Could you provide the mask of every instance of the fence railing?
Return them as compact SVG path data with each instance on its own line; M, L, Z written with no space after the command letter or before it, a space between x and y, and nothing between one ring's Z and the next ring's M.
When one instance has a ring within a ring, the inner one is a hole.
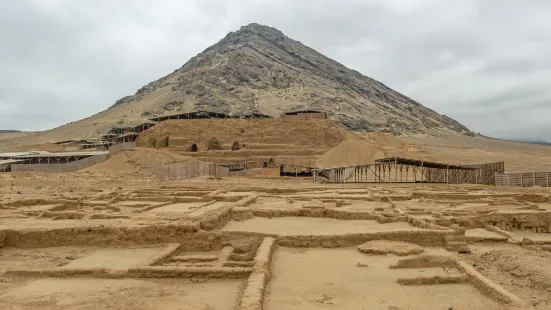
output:
M532 187L536 186L541 187L549 187L551 180L551 172L530 172L526 173L511 173L505 174L499 173L495 175L496 182L496 186L509 187Z
M189 179L201 176L220 177L229 177L229 168L220 166L213 163L207 163L199 162L197 163L176 163L158 164L154 166L154 172L153 174L156 179L161 181Z

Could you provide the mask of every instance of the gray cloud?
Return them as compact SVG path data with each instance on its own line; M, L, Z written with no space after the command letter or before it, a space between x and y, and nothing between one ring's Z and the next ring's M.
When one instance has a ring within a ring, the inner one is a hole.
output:
M183 65L187 60L240 26L253 22L269 25L281 30L287 35L366 75L376 79L441 113L451 116L474 130L491 136L524 139L551 140L551 127L547 120L551 112L551 43L549 30L551 26L551 2L544 0L525 2L509 0L330 0L321 2L317 0L294 1L198 0L119 1L17 0L4 4L0 14L0 81L0 129L43 130L89 116L110 106L118 99Z

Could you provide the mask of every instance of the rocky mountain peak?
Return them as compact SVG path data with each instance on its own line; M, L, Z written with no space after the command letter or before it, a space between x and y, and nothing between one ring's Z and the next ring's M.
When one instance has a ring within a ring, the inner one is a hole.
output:
M251 24L244 26L241 27L238 31L230 33L231 34L238 34L253 33L259 36L269 38L278 38L282 39L286 37L285 36L282 32L275 28L263 25L256 23L251 23Z
M142 107L141 116L149 116L201 110L230 113L260 112L275 116L287 111L302 109L322 110L349 129L354 130L391 132L397 135L406 134L427 134L438 135L448 130L470 134L468 129L451 118L439 114L377 81L348 68L297 41L291 39L275 28L252 23L226 35L223 39L191 59L174 72L141 88L134 96L128 96L116 102L115 106L133 106L135 111Z

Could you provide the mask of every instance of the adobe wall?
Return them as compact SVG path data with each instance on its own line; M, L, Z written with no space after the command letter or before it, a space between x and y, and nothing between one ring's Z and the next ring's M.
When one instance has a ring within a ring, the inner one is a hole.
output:
M35 172L58 173L71 172L80 170L91 166L105 161L106 161L110 155L107 154L103 155L94 155L84 159L68 163L60 164L24 164L12 165L12 172Z
M186 147L190 148L193 143L191 142L187 139L179 137L169 137L169 143L168 141L169 147L179 148L177 147Z
M530 212L504 213L497 212L486 215L482 217L482 221L486 224L492 225L506 231L519 230L530 230L535 233L551 233L551 212L547 211L548 212Z
M169 138L169 146L174 147L179 143L184 143L184 148L188 148L192 142L198 145L200 151L204 150L207 141L214 137L223 145L231 145L235 140L240 143L297 145L306 148L327 149L336 146L346 138L347 132L335 122L325 119L312 121L290 122L278 117L274 119L224 119L184 120L172 120L164 121L140 134L137 141L139 147L155 147L157 142Z

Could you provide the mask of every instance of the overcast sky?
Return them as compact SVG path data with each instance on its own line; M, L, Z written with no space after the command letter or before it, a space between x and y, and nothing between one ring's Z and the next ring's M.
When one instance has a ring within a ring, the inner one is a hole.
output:
M39 130L47 129L90 116L110 106L119 98L133 93L142 86L179 68L190 58L241 26L254 22L271 26L351 68L375 79L435 110L456 119L474 131L496 137L551 140L551 0L338 0L332 1L310 0L148 0L16 0L3 2L0 11L0 129Z

